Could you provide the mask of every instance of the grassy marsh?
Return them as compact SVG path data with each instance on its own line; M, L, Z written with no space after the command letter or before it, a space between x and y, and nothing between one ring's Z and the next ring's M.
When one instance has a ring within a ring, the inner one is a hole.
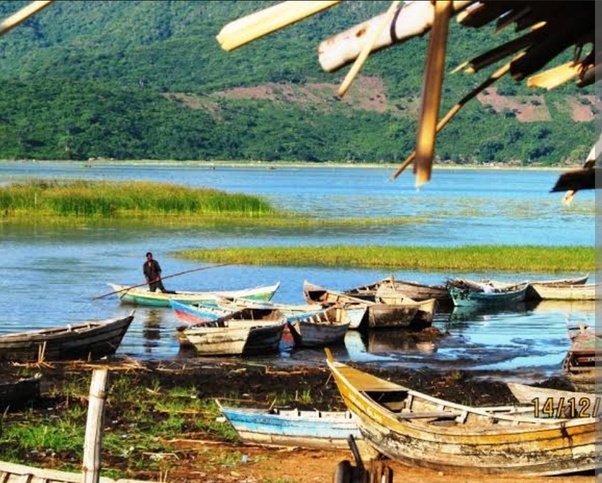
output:
M595 264L594 248L583 247L507 246L419 247L405 246L359 246L337 245L335 246L289 247L253 247L189 250L176 253L177 257L200 262L217 263L233 263L249 265L276 266L305 266L373 268L393 270L439 271L466 272L470 271L521 272L540 272L545 273L579 271L593 272Z
M149 214L153 216L162 215L179 215L188 216L219 215L223 216L231 214L253 218L271 216L277 212L264 198L242 194L231 194L207 188L193 188L171 184L139 181L117 182L78 180L61 181L55 180L30 180L25 182L0 187L0 209L6 217L28 217L33 215L53 217L95 217L108 218L133 217Z

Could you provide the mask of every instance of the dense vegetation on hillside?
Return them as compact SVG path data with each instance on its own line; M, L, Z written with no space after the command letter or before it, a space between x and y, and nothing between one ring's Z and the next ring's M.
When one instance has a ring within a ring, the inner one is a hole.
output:
M132 159L262 160L400 162L414 147L417 113L415 101L420 95L427 38L415 39L403 46L388 49L370 57L361 74L383 80L386 97L383 112L337 99L332 90L319 95L317 101L298 102L304 86L328 83L335 89L347 70L332 74L321 72L315 51L320 41L385 10L390 2L348 2L228 54L220 49L215 37L226 23L274 2L101 1L95 2L57 2L1 39L0 62L0 159L77 159L101 158ZM512 109L500 111L473 101L442 133L436 149L440 159L458 162L518 161L524 164L554 164L568 160L580 162L594 139L595 122L574 122L565 107L568 95L587 105L583 92L567 87L549 93L533 92L510 79L500 82L499 92L527 102L533 93L542 96L552 119L520 123ZM491 31L453 28L448 64L450 68L483 51ZM485 78L485 72L470 78L461 73L446 79L444 111ZM270 99L232 96L230 88L259 86L270 82L290 87L289 92ZM4 18L29 2L0 2L0 18ZM354 84L354 89L368 99L379 94Z

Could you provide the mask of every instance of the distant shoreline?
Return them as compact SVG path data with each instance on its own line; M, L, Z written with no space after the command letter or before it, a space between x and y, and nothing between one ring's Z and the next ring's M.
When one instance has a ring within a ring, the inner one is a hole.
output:
M158 166L162 165L171 166L196 166L210 168L224 167L267 168L351 168L396 170L400 163L367 163L329 162L304 162L282 161L202 161L192 160L186 161L164 160L126 160L97 159L86 161L60 160L0 160L0 163L20 163L27 164L62 163L80 165L87 168L93 168L95 164L102 165L108 164L119 165L150 165ZM580 165L551 166L509 166L494 163L482 164L449 164L437 164L433 165L433 170L484 170L525 171L563 171L580 168ZM407 172L412 170L408 167Z

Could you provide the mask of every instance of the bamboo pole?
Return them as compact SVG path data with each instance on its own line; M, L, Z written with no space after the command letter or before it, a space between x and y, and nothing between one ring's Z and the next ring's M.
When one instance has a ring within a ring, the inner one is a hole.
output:
M84 444L82 483L98 483L100 479L102 436L102 430L104 418L104 407L106 396L106 386L109 372L105 369L98 369L93 371L91 384L90 388L86 430Z
M504 75L509 72L510 66L509 62L492 74L489 78L476 88L470 92L454 105L438 123L436 129L436 133L439 133L443 128L464 105ZM389 178L390 181L398 177L410 163L414 161L416 154L416 150L414 150Z
M216 38L222 49L229 51L239 47L319 12L340 3L340 1L286 1L236 20L223 27Z
M361 54L366 42L366 37L380 27L383 20L388 14L385 12L322 41L318 48L318 58L321 68L326 72L332 72L354 61ZM377 36L371 48L371 52L386 48L392 45L401 43L414 37L422 35L431 28L434 17L434 9L431 2L421 1L416 1L409 3L405 3L386 24L384 29ZM473 1L453 1L453 11L458 12L470 5Z
M437 127L437 120L439 112L446 55L447 39L450 16L452 12L452 1L437 1L435 5L435 13L429 46L423 86L421 112L417 137L416 157L414 163L414 171L416 175L416 187L418 188L430 180L432 168Z
M0 36L6 33L26 20L51 4L54 0L48 0L44 1L34 1L14 14L4 20L0 25Z
M376 40L380 36L386 25L390 24L393 19L396 12L399 7L400 1L392 1L392 3L379 25L373 30L369 38L368 37L359 55L356 59L352 67L346 76L338 91L338 96L343 97L360 70L372 50Z

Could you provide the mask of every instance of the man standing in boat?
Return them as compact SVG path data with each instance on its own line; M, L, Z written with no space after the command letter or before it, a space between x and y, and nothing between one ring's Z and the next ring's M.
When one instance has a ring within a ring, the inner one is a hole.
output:
M143 272L151 292L154 292L158 289L165 293L175 293L166 289L163 284L161 278L161 269L160 265L157 260L153 259L153 256L151 252L146 252L146 260L143 266Z

